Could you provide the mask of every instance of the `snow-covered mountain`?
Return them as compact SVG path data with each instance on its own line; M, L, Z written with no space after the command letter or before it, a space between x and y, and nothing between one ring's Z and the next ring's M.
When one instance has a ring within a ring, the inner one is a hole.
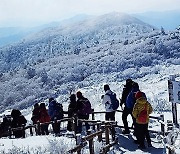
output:
M159 30L154 27L126 14L113 12L102 16L92 17L76 22L70 23L66 22L55 28L49 28L28 37L21 42L0 48L0 81L1 79L0 99L1 111L6 109L15 107L20 109L30 106L35 102L53 96L60 97L61 102L66 102L70 92L84 87L88 87L89 93L93 94L90 89L95 86L99 91L99 86L106 82L118 85L116 89L119 93L123 82L130 77L144 84L149 82L149 86L146 90L150 89L153 90L152 83L158 85L158 81L162 83L168 78L169 73L174 73L179 74L180 54L180 32L178 29L168 33L163 30ZM164 96L164 92L157 91L157 94ZM99 96L97 94L96 97L91 99L97 100Z
M107 14L102 16L92 18L76 23L71 24L67 24L67 22L61 24L61 26L54 28L48 28L32 36L28 37L21 42L17 44L1 48L1 53L0 58L5 60L1 66L1 71L8 70L19 66L28 62L33 63L31 62L36 62L43 59L53 57L60 54L62 55L72 53L76 53L83 48L85 49L90 48L99 43L99 41L109 41L117 39L125 39L129 37L136 36L143 33L148 33L154 30L154 27L146 24L137 19L132 17L125 14L116 13Z

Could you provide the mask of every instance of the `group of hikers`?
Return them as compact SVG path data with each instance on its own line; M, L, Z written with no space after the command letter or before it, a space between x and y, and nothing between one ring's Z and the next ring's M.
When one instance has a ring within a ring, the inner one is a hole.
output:
M147 98L144 92L140 91L138 83L133 81L132 79L127 79L123 89L122 95L120 101L120 105L123 110L122 115L122 120L124 127L124 131L123 129L122 134L130 134L128 123L127 119L128 115L131 115L133 123L134 128L134 132L133 135L137 138L134 141L135 144L138 144L138 148L142 149L146 149L145 142L145 137L147 142L148 147L152 147L151 141L148 129L149 118L149 114L151 114L153 109L152 108L151 104L147 101ZM114 104L119 101L117 100L116 99L116 94L110 90L110 89L109 85L104 85L105 96L104 94L102 97L103 101L101 102L106 105L105 106L106 109L105 120L115 121L115 114L117 107L113 108L113 106L118 106Z
M146 137L147 144L150 148L152 146L150 137L148 129L149 115L152 111L152 106L147 100L146 96L144 92L140 91L138 83L135 82L131 79L127 79L123 89L122 95L120 101L116 98L116 93L112 92L108 84L104 85L104 89L105 93L102 97L102 104L104 104L106 109L105 118L106 121L115 121L115 115L116 111L120 104L123 110L122 115L122 120L124 127L122 134L129 134L130 132L127 119L128 115L132 116L134 131L133 135L137 138L134 141L134 143L138 144L138 148L145 149L145 139ZM70 118L76 115L78 119L83 119L88 120L89 116L92 112L91 104L89 100L83 96L83 94L79 91L75 94L71 94L69 98L69 102L68 111L63 111L63 106L59 103L53 98L49 98L48 110L45 104L46 103L35 104L32 112L32 116L31 121L32 119L33 124L37 124L38 122L42 123L40 133L42 135L48 135L49 133L48 127L50 121L59 120L63 119L65 112L68 116ZM11 118L5 117L2 122L0 131L7 130L9 126L12 128L16 128L26 124L27 120L24 117L19 110L13 109L11 113ZM60 123L52 123L53 132L57 135L61 134L60 133ZM20 130L21 131L14 131L13 135L14 134L16 138L22 137L24 131ZM82 122L79 121L77 127L77 133L81 133L82 129ZM67 130L72 132L72 125L71 121L68 121ZM87 121L85 124L86 129L90 129L90 127Z

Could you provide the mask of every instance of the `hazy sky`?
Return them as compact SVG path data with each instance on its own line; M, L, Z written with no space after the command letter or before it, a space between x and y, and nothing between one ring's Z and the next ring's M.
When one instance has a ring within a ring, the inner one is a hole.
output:
M24 26L36 24L46 23L54 21L62 20L62 19L71 17L78 14L90 14L88 15L102 14L114 11L120 12L131 13L135 13L151 11L157 11L176 10L180 10L180 0L0 0L0 26L7 26L20 25Z

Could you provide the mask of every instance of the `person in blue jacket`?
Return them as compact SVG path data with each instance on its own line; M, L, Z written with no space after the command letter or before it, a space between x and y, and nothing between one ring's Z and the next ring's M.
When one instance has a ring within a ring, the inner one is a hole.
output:
M136 101L135 97L135 93L138 91L140 91L139 88L139 87L138 83L134 82L132 84L132 88L128 95L126 99L125 106L123 111L122 118L124 126L124 131L121 133L125 134L129 134L130 132L128 126L127 118L129 114L133 117L132 118L133 122L133 126L135 124L135 120L133 116L132 115L132 113L134 105Z
M49 98L49 102L48 113L51 119L51 121L59 120L63 119L63 115L64 111L63 113L63 108L62 104L58 103L54 98ZM54 133L57 135L60 133L60 122L58 122L56 126L54 123L52 124Z

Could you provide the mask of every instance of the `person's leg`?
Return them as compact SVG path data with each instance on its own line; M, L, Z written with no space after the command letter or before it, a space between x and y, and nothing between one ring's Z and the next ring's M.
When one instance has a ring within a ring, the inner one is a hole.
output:
M82 129L82 122L78 121L77 129L77 133L81 133ZM82 115L78 115L78 119L84 119L84 116Z
M72 126L71 121L68 121L67 128L68 131L72 131Z
M139 148L140 148L144 149L145 147L144 143L145 137L145 126L146 128L145 124L136 124L137 131L136 129L138 144L139 142Z
M135 136L137 140L134 140L134 143L138 144L139 142L138 143L137 132L137 125L138 124L134 123L134 131L133 135Z
M110 119L111 121L115 121L115 111L111 112L110 113Z
M43 123L41 126L41 135L45 135L45 125Z
M145 130L145 137L149 147L152 147L150 135L149 134L148 125L147 123Z
M132 125L135 129L136 120L133 116L131 111L130 115L131 113L132 121L133 121Z
M47 124L45 125L44 126L44 131L46 135L49 135L48 126L50 125Z
M89 126L88 122L85 123L86 129L86 130L90 129L90 124ZM85 115L84 119L88 120L89 119L89 115Z
M60 132L60 123L59 121L56 125L56 134L59 134Z
M128 122L127 123L127 118L129 114L129 112L127 108L125 107L122 114L122 119L124 126L124 130L125 128L124 133L129 133Z
M110 120L110 114L109 113L111 112L107 112L106 114L105 112L105 120L108 121Z

